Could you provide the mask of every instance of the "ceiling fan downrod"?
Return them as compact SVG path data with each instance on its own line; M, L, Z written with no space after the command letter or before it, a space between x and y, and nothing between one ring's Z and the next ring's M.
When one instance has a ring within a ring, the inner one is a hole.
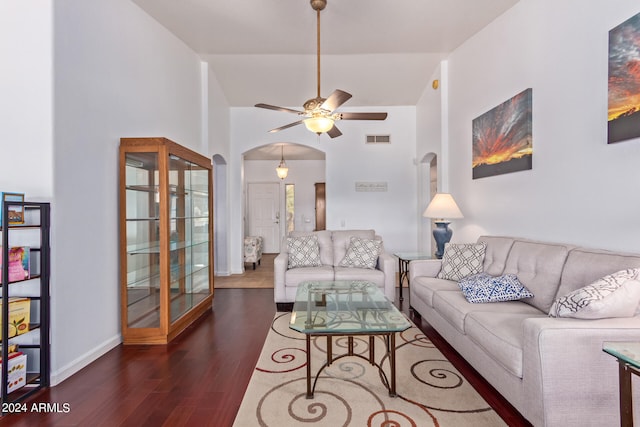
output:
M320 86L321 82L320 71L320 12L325 8L327 4L327 0L310 0L311 7L316 10L317 16L317 98L321 98L321 90Z

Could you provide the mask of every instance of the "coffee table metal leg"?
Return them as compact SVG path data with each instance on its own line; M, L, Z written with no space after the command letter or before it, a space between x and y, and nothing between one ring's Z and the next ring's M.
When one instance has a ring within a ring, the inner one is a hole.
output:
M307 355L306 356L307 360L306 373L306 382L307 388L306 399L313 399L313 393L311 389L311 338L310 334L306 334L306 351Z
M389 339L390 341L389 352L390 350L390 366L391 374L390 397L397 397L396 388L396 356L395 352L396 348L396 344L395 333L390 333Z
M632 387L630 368L626 362L619 360L619 382L620 404L620 415L621 427L632 427L633 423Z

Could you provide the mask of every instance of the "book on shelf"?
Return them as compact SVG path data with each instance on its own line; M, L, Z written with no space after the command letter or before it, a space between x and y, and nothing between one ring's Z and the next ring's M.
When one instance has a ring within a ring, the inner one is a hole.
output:
M10 338L29 332L31 302L29 298L11 297L13 298L9 298L9 322L8 329ZM2 319L0 316L0 341L2 338ZM3 302L0 298L0 309L2 309Z
M24 224L24 209L23 205L12 205L11 202L15 202L24 203L24 193L0 192L0 207L4 203L9 204L8 217L8 224ZM0 209L0 227L3 223L3 219L2 217L3 209Z
M27 355L19 351L16 351L9 354L7 366L8 370L7 386L8 394L26 385L26 379ZM0 368L1 368L3 361L0 356Z
M30 278L30 248L25 246L19 247L10 247L8 255L8 266L9 282L13 282L28 279ZM0 283L1 283L3 264L2 266L3 253L3 249L0 245Z

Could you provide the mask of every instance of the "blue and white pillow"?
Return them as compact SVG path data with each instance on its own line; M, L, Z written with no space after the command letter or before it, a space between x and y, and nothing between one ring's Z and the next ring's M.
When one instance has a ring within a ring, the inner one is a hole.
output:
M481 273L475 275L469 276L459 281L458 284L466 299L471 303L482 303L520 300L524 298L530 298L534 296L524 285L522 285L515 275L511 274L496 277L485 273Z

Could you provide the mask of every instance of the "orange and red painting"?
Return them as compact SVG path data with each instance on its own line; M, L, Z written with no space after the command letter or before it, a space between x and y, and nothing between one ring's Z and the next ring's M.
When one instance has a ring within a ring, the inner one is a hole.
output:
M634 138L640 137L640 13L609 31L609 36L608 115L608 144Z
M473 144L472 165L473 179L532 169L532 89L529 88L473 120L472 124Z

